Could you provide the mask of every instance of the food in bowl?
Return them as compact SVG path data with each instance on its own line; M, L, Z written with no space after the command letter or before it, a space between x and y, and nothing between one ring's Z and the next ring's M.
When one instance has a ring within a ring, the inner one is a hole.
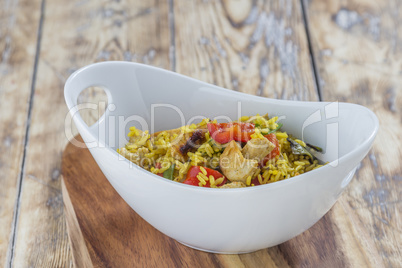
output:
M153 134L131 127L128 135L129 141L124 147L117 149L118 153L137 165L151 172L167 179L186 184L200 187L223 188L235 188L248 187L266 184L290 178L323 166L310 151L323 151L319 147L307 144L281 130L282 125L276 116L271 118L267 114L263 116L258 114L254 116L243 116L239 120L226 123L218 123L207 118L196 124L187 125L176 129L161 131Z

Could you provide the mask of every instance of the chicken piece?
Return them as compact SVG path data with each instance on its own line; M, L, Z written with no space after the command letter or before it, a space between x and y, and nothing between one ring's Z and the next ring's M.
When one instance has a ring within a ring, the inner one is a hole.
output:
M235 181L235 182L228 183L218 188L242 188L247 186L242 182L239 182Z
M246 183L247 178L254 175L254 174L258 168L258 161L245 159L242 154L239 147L240 147L235 141L231 141L226 148L220 157L220 167L223 173L227 179L233 182L236 181Z
M264 159L264 157L268 155L275 147L275 145L267 139L265 138L256 138L258 139L253 139L249 140L241 151L245 158L248 159L253 159L258 161L259 162Z

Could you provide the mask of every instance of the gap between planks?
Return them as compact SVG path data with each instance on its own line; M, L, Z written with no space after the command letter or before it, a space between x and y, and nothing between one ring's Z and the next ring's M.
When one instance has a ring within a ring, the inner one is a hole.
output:
M314 52L312 46L310 31L308 21L308 17L305 0L300 0L301 6L302 11L303 23L305 29L307 42L309 51L312 68L315 81L318 98L320 102L322 101L322 97L320 84L319 80L320 80L318 71L316 65Z
M31 121L31 116L34 99L35 88L40 51L45 8L45 0L41 1L39 24L37 34L37 40L33 70L29 101L27 114L26 129L23 149L22 160L20 170L20 174L19 178L17 182L17 196L14 208L14 214L12 222L10 237L11 236L7 252L6 265L11 268L13 263L14 257L14 251L17 232L17 228L20 209L20 203L22 191L22 186L23 180L25 173L25 164L27 148L29 143L29 133Z
M169 53L170 67L171 71L176 71L176 54L175 35L175 28L174 9L174 0L168 0L169 7L168 18L169 25L170 31L170 42Z

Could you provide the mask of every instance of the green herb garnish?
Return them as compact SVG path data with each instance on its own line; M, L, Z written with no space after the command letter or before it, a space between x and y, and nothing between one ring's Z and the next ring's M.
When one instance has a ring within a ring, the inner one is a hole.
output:
M171 164L171 165L168 169L163 172L163 177L170 180L173 180L173 176L175 168L175 164Z

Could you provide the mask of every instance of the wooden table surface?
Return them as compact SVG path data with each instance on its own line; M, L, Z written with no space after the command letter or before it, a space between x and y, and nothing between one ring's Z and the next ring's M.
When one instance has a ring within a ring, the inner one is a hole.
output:
M65 119L67 111L63 95L64 82L72 72L91 63L109 60L119 60L139 62L168 69L230 89L271 98L320 101L341 101L361 104L373 110L380 120L380 129L373 148L362 162L348 188L326 216L334 222L334 226L346 242L343 248L334 253L348 256L347 267L402 267L402 257L401 149L402 111L402 2L398 0L338 0L218 1L208 0L200 1L175 0L145 1L123 0L105 1L83 0L0 0L0 265L7 267L69 267L73 265L62 201L60 170L62 152L68 142L65 131ZM93 101L102 98L94 89L82 97L82 101ZM86 120L94 122L94 115L88 114Z

